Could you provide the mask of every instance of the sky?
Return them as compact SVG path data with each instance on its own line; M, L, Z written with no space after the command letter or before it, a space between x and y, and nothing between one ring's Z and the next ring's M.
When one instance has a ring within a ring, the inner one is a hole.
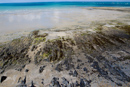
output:
M56 1L116 1L117 2L122 1L126 1L130 2L130 0L0 0L0 3L8 3L21 2L43 2Z

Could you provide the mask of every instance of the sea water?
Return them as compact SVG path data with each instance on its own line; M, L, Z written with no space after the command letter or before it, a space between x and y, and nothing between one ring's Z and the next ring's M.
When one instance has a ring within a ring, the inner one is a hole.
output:
M74 21L70 16L69 18L69 14L74 13L72 14L77 14L84 13L84 11L80 9L83 7L130 7L130 2L36 2L34 3L0 3L0 32L10 31L15 30L20 30L25 29L23 30L30 29L35 29L50 28L56 26L54 25L59 25L64 23L65 25L69 21L73 22Z
M65 7L130 7L130 2L35 2L31 3L1 3L0 6L0 10L13 10L28 9L32 9L47 8L51 8L60 7L58 8Z

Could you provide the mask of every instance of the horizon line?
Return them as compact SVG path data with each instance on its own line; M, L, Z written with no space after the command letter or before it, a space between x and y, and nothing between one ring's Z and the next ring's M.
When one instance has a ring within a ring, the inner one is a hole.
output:
M51 2L130 2L130 1L40 1L42 2L38 1L40 2L9 2L1 3L0 1L0 4L13 3L38 3Z
M130 1L41 1L37 2L8 2L2 3L4 2L1 3L0 1L0 4L11 3L37 3L50 2L130 2Z

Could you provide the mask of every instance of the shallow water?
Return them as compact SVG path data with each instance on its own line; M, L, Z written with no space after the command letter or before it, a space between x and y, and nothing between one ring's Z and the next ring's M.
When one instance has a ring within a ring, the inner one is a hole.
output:
M40 5L36 6L17 6L16 4L11 6L12 5L6 6L2 6L4 5L0 4L0 42L11 40L28 34L30 31L38 29L47 29L45 30L52 29L56 29L71 28L75 28L75 26L87 26L93 22L98 21L116 20L122 17L119 17L127 14L125 13L114 11L109 11L101 10L89 9L85 9L89 7L89 6L79 4L73 4L73 6L72 3L69 5L56 5L44 6ZM101 6L106 6L104 5L98 5ZM128 6L130 5L128 2ZM127 4L126 2L125 4ZM92 6L91 4L90 6ZM4 7L6 8L3 8Z
M79 8L84 7L120 7L130 7L130 2L39 2L35 3L0 3L0 32L9 32L14 30L14 31L18 30L37 29L50 28L58 26L64 24L66 25L74 22L77 17L81 16L81 18L84 17L84 13L85 15L89 13L87 13L82 9ZM82 18L81 20L83 20Z
M48 9L38 10L18 11L12 12L0 13L0 32L2 32L14 30L19 30L24 29L22 30L31 29L36 29L49 28L53 28L51 27L57 26L64 22L64 23L68 21L73 21L73 19L69 19L69 18L64 16L68 15L69 17L69 14L76 12L77 14L78 10L79 9L58 9L54 8L56 9L52 9L46 10Z

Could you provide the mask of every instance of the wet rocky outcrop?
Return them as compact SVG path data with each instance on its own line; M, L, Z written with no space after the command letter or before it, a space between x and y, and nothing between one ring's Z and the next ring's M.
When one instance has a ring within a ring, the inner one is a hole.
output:
M71 58L72 54L74 53L73 48L74 44L75 45L72 39L70 38L60 38L53 40L47 40L49 41L45 42L44 47L40 49L41 50L37 52L35 56L35 62L36 64L41 62L42 61L54 62L58 62L59 61L67 58Z
M22 65L28 63L29 63L30 58L29 57L27 54L30 44L31 46L32 39L29 37L23 37L21 38L15 39L8 43L2 47L1 46L0 59L0 65L1 69L5 69L5 68L16 65Z
M130 67L130 49L129 51L130 36L129 25L122 25L124 26L119 26L111 27L113 28L103 26L97 27L94 32L87 31L79 32L74 34L73 38L64 37L60 37L53 40L46 40L47 35L46 33L41 35L40 36L39 31L36 31L32 33L32 37L26 37L15 40L12 41L3 47L0 48L1 53L0 54L0 62L1 74L5 71L1 71L3 70L9 66L14 65L14 66L21 65L18 67L14 69L21 72L26 66L28 62L29 63L31 62L30 57L28 53L29 52L33 53L34 62L35 64L41 66L38 70L38 74L43 75L48 67L48 65L52 66L51 69L52 72L56 72L56 74L60 73L59 77L53 77L48 86L45 82L46 78L43 78L39 84L46 87L90 87L95 83L102 85L101 83L106 83L113 84L116 86L123 86L123 87L127 85L129 86L130 79L130 75L128 67ZM26 76L23 81L20 76L18 82L19 83L18 87L24 86L27 87L26 78ZM31 69L27 69L23 72L29 73L32 72ZM35 81L32 81L31 87L35 87ZM61 78L61 73L65 73L66 75ZM69 77L71 77L71 80L68 78Z

